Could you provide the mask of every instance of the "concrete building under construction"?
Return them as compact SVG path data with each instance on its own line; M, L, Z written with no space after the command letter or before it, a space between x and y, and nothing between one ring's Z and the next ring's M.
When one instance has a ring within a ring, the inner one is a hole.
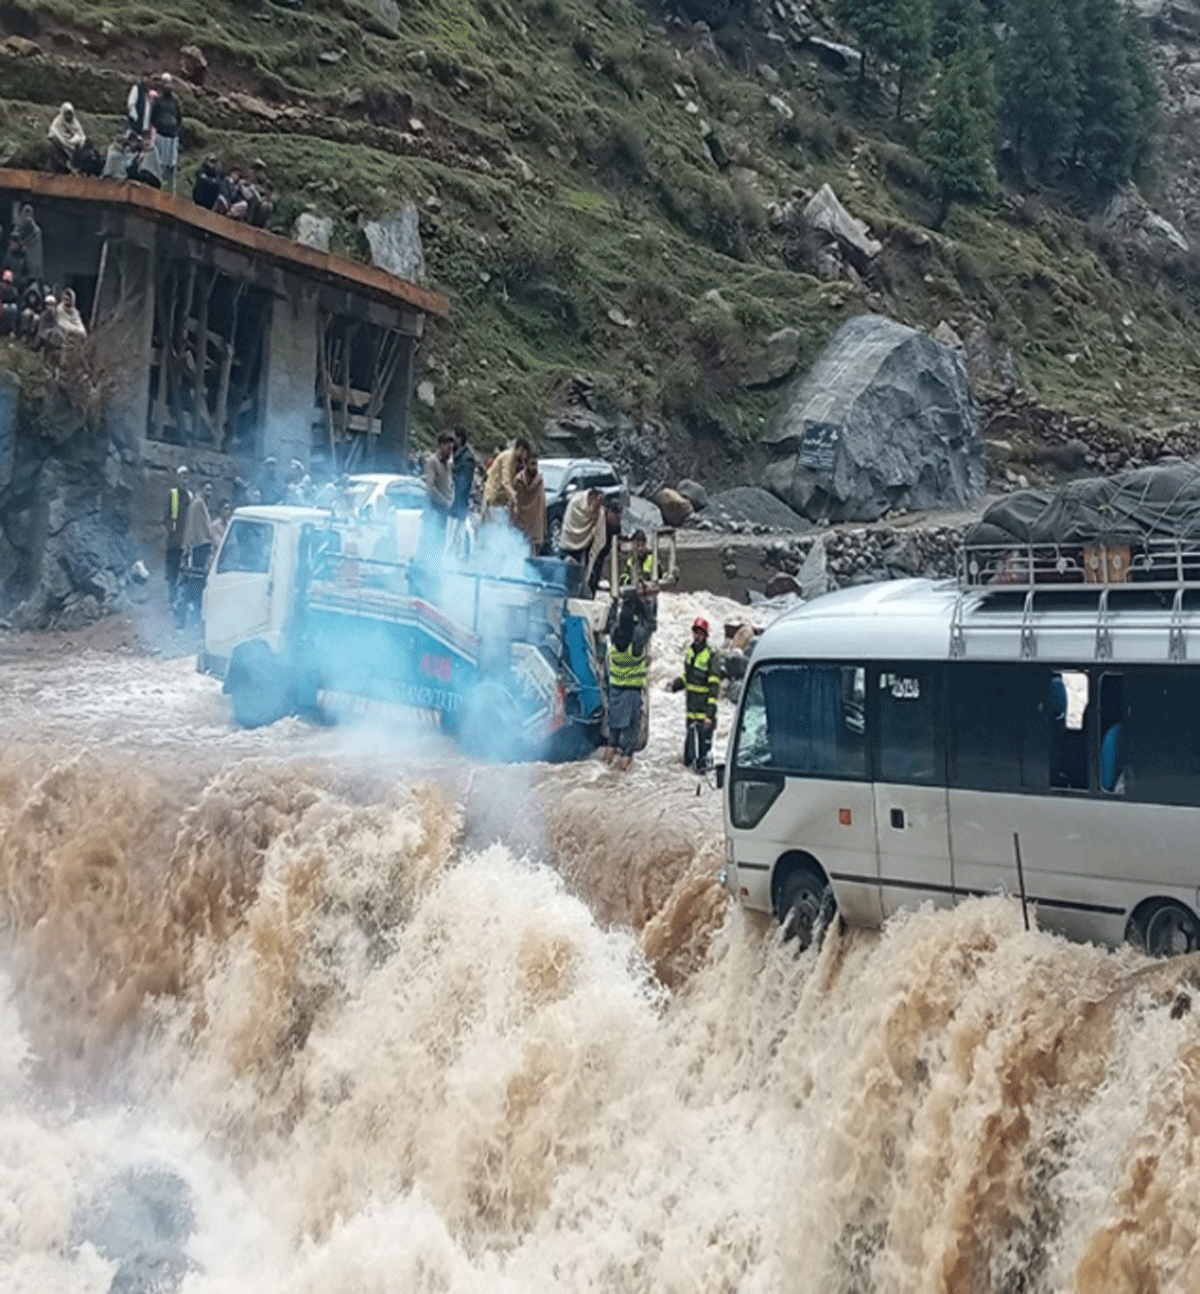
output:
M363 265L210 212L187 200L137 183L0 169L0 201L5 215L28 201L42 230L46 279L61 288L72 287L105 365L121 374L111 411L115 430L146 465L163 467L215 453L248 463L271 453L282 462L294 457L308 463L315 452L344 468L386 470L401 460L407 449L414 357L428 315L446 316L446 298L373 266Z

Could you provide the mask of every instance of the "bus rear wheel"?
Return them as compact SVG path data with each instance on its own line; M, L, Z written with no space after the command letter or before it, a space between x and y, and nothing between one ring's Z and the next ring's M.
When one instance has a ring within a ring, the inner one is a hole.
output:
M793 940L797 941L797 951L803 951L820 942L836 911L836 904L828 882L805 866L794 870L783 883L778 906L778 914L785 942Z
M1162 899L1149 905L1131 922L1133 939L1149 956L1161 958L1192 953L1200 950L1200 921L1190 909L1174 900Z

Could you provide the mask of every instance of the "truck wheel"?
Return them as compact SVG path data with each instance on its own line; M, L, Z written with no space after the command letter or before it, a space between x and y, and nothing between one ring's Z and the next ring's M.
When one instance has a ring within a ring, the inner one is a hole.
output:
M270 725L289 712L287 688L278 662L264 645L261 650L247 651L231 667L227 685L236 722L243 728L255 728Z
M1192 953L1200 949L1200 922L1191 910L1174 900L1160 899L1144 907L1135 921L1131 922L1131 941L1152 957L1161 958Z

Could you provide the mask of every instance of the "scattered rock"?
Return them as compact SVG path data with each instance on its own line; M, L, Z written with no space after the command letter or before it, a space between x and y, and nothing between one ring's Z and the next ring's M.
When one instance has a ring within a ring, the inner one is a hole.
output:
M818 536L811 546L798 572L798 583L802 595L807 601L820 596L828 591L829 584L827 555L824 537Z
M401 16L397 0L363 0L371 13L389 30L389 34L395 32L399 29Z
M730 165L730 157L721 140L709 126L707 129L702 131L702 136L710 156L717 167L723 170Z
M183 77L194 85L204 85L208 70L208 61L200 47L194 44L188 44L180 48L180 70Z
M407 62L412 69L418 72L425 72L429 67L429 57L424 49L418 49L411 52L407 58Z
M426 379L417 384L416 395L420 403L431 409L435 406L436 398L434 385L432 381Z
M861 52L849 46L810 35L805 38L805 46L819 57L822 62L836 70L845 72L858 71L862 60Z
M22 57L31 57L41 53L40 47L36 42L18 35L9 35L0 43L0 47L12 54Z
M777 572L768 581L764 589L765 596L769 599L791 595L802 595L803 590L799 581L792 575L782 572Z
M770 95L767 99L767 103L778 115L783 122L791 122L794 118L795 114L793 109L784 99L777 95Z
M801 335L797 328L785 327L767 336L764 349L750 361L744 382L747 387L756 388L772 386L784 380L794 372L798 364Z
M293 235L296 242L325 252L329 252L333 230L333 219L328 217L321 217L309 212L303 212L297 217Z
M344 50L339 49L335 50L327 50L319 52L317 56L318 61L325 65L336 65L341 61L345 54Z
M769 64L763 63L759 63L757 67L757 75L770 86L779 86L781 78L777 70Z
M924 334L882 316L862 315L846 323L824 351L785 410L772 441L776 459L767 470L765 485L803 515L840 520L875 520L893 508L944 508L969 506L982 492L985 480L977 412L961 357Z
M803 219L811 228L825 232L834 237L849 256L863 269L882 251L882 245L872 237L866 225L847 211L828 184L823 184L804 209Z
M1152 209L1135 185L1130 185L1113 195L1102 217L1102 228L1124 241L1138 247L1159 261L1172 254L1187 254L1190 250L1190 244L1184 235L1171 223Z
M631 328L635 327L635 322L627 316L617 307L613 306L605 312L609 320L616 325L623 328Z
M363 229L369 245L373 263L396 277L417 283L425 283L425 261L419 226L419 214L415 204L410 201L405 203L400 211L370 222Z
M809 523L766 489L752 486L741 486L710 495L704 516L710 524L722 526L737 525L764 532L776 531L797 532L811 529Z
M692 506L695 511L702 511L708 504L708 493L703 485L693 479L685 479L678 482L676 492L685 498Z
M343 109L352 109L360 107L365 103L365 92L362 87L354 86L342 90L341 102Z
M691 516L693 511L692 504L682 495L673 489L663 488L655 497L654 501L661 512L665 525L676 528L683 526Z
M664 524L663 514L654 502L636 495L631 497L625 513L625 518L631 530L642 530L649 534L662 529Z

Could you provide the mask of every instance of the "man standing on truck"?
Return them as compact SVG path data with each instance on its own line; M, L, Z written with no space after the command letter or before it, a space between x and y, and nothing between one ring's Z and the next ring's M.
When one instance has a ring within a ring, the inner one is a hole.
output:
M516 437L511 448L500 451L489 466L484 489L483 506L485 520L493 511L508 512L510 519L515 503L513 481L516 474L524 469L527 456L533 449L526 437Z
M470 510L476 470L476 456L468 441L466 430L460 425L453 429L453 444L452 469L454 496L450 511L450 521L448 543L462 553L466 542L466 523Z
M454 440L453 434L449 430L439 433L435 450L427 455L424 468L426 496L420 545L422 560L425 564L437 564L445 550L448 518L454 502L454 487L451 468Z
M188 469L184 464L177 468L175 485L169 490L164 520L166 531L165 576L168 592L168 603L173 603L180 569L183 541L191 497L188 488Z
M709 623L702 617L697 617L693 624L693 640L685 655L683 674L672 681L668 689L674 692L686 689L686 730L684 754L684 765L697 772L705 772L710 765L711 746L716 723L718 694L720 682L720 663L717 654L708 643Z

